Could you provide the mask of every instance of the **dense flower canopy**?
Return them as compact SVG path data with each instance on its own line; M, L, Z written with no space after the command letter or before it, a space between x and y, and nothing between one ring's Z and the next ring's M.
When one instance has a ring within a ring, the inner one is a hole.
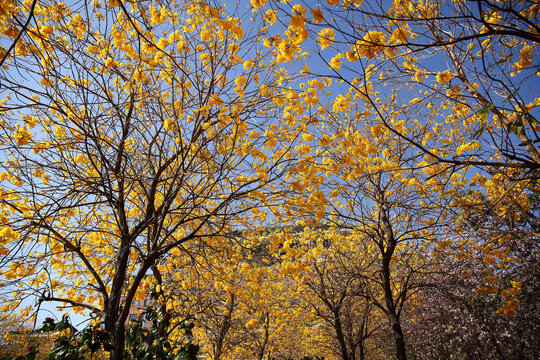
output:
M200 351L212 359L324 357L328 359L441 358L532 358L538 349L538 298L540 130L538 84L539 3L525 0L457 1L396 0L392 1L328 0L324 2L260 0L225 3L214 1L84 1L12 0L0 3L0 245L2 322L35 320L43 304L50 302L94 317L92 325L109 340L105 356L118 360L134 351L125 347L128 318L134 302L144 300L151 287L167 324L157 333L168 338L171 349L180 344L186 318L195 321L191 336L200 340ZM435 340L428 345L423 340L431 328Z

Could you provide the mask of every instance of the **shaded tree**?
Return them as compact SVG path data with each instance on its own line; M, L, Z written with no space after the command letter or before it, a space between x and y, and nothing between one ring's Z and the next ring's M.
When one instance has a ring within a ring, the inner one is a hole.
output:
M334 230L310 231L306 229L302 235L308 238L314 238L312 248L305 253L306 273L302 289L303 300L319 321L321 329L325 330L328 344L340 358L348 360L374 358L378 355L379 348L373 345L381 340L381 323L385 322L376 311L371 299L372 286L367 279L376 266L375 259L368 246L352 236Z

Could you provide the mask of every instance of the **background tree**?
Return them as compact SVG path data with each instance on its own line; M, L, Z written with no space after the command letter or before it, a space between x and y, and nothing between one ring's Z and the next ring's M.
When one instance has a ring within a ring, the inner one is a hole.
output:
M239 295L242 290L245 279L242 269L240 252L234 240L224 237L218 242L217 236L213 242L207 242L203 244L194 244L191 248L188 243L180 249L174 251L164 265L160 266L164 279L164 293L167 299L167 307L172 314L173 322L180 324L186 319L191 319L196 325L194 332L201 345L201 354L208 356L215 360L228 357L235 347L240 345L236 336L238 329L245 325L239 318Z
M256 40L265 19L244 26L241 17L230 17L222 8L203 3L180 4L132 3L128 6L122 3L77 3L70 5L54 2L38 2L30 28L17 42L14 55L0 75L2 84L2 152L5 159L2 175L2 266L6 268L2 289L5 306L13 307L27 294L37 294L39 301L58 301L76 309L88 309L103 319L105 329L112 337L111 360L123 357L125 325L131 303L148 271L174 249L189 241L205 241L219 234L231 232L255 206L273 200L280 187L278 181L293 161L297 122L283 122L277 114L275 91L287 82L287 77L265 60L268 53Z
M360 275L376 289L368 298L388 319L389 329L395 340L395 353L400 360L405 358L405 341L401 324L401 319L406 302L414 292L419 279L426 270L423 252L435 239L445 221L445 198L440 196L447 184L436 175L430 174L422 165L425 156L408 143L377 123L361 122L353 120L336 125L333 142L328 145L321 161L321 170L327 173L326 187L329 197L329 220L339 228L349 230L358 240L357 246L366 246L373 255L375 266L371 274L361 270ZM420 129L409 129L410 133L424 131ZM455 178L454 183L459 184L461 178ZM398 116L391 121L400 122Z
M201 354L206 354L213 358L233 359L244 357L285 359L296 358L314 354L315 349L305 344L313 338L309 330L314 324L308 325L313 319L300 304L298 284L293 277L302 275L298 261L281 261L280 251L271 251L272 245L267 230L259 232L246 231L234 233L234 241L226 241L219 246L208 241L199 251L187 250L191 257L179 256L166 264L162 269L166 279L169 307L173 315L173 322L192 317L197 325L194 332L201 343Z
M16 314L2 313L1 322L2 326L0 334L0 358L4 358L13 357L26 354L33 345L39 345L39 342L37 338L31 338L32 326L19 316ZM45 342L42 338L41 342Z
M304 348L304 339L301 334L304 329L305 320L304 313L298 307L298 296L293 278L297 272L289 267L279 258L280 251L273 247L274 243L267 229L259 232L246 231L242 241L243 253L240 272L243 281L237 292L239 309L238 318L240 325L234 335L237 344L232 358L276 359L299 358L305 356L310 349ZM299 266L297 261L292 266Z
M538 242L536 236L539 220L529 211L524 213L522 208L509 207L510 216L492 208L489 201L485 201L482 215L457 216L456 226L462 233L449 235L433 248L430 255L434 268L432 274L422 279L424 286L414 299L406 331L411 337L410 348L418 358L446 357L451 356L470 359L480 358L501 359L535 358L539 322L536 297L532 293L538 291ZM423 343L422 334L430 333L430 345ZM533 201L532 210L537 207Z
M319 321L321 330L325 331L327 345L340 359L355 359L362 360L367 358L374 359L382 357L379 347L375 344L381 341L381 326L384 322L382 314L378 314L370 298L374 290L367 288L373 286L367 280L371 273L375 271L376 263L376 258L367 246L357 239L336 229L326 230L314 230L306 229L301 236L308 239L306 255L306 273L301 292L303 302L314 314Z
M433 275L424 279L425 285L412 302L411 313L405 326L412 354L419 359L454 357L468 359L533 359L537 350L539 321L536 297L531 292L538 292L538 246L522 239L516 241L514 251L508 251L506 247L491 248L491 243L463 238L458 241L452 242L440 247L434 252L439 264Z

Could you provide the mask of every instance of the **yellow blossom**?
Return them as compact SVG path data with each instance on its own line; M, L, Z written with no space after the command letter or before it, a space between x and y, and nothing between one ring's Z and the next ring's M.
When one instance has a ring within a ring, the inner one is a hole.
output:
M313 138L312 134L308 133L303 133L302 136L303 141L310 142L314 139Z
M267 0L251 0L251 3L253 7L253 10L251 11L255 12L258 8L262 7L266 4Z
M254 327L258 324L258 320L254 319L250 319L245 325L245 327L249 329Z
M318 8L316 9L314 9L310 10L310 14L311 13L313 17L313 21L317 22L315 23L320 23L320 22L324 21L324 17L322 11Z
M254 66L254 61L252 60L246 60L243 64L243 66L245 70L249 70L250 68Z
M277 11L275 10L268 10L265 13L265 17L263 18L267 21L272 25L274 25L277 19Z
M361 40L358 40L356 44L350 50L356 55L363 56L367 58L373 58L384 48L386 36L382 32L376 31L368 31Z
M25 145L29 143L33 138L32 134L28 132L26 125L23 128L19 127L14 131L13 136L16 141L17 145Z
M329 63L331 69L336 70L336 71L340 69L342 65L341 61L340 60L345 56L341 53L338 53L333 57Z
M449 81L454 77L452 73L450 71L446 70L443 72L438 72L436 76L436 79L438 82L443 84Z
M395 29L390 37L390 41L399 43L403 43L406 42L409 36L410 32L407 30L403 28L398 28L396 29Z
M323 50L332 44L335 38L335 34L332 28L324 28L318 34L319 38L318 40Z

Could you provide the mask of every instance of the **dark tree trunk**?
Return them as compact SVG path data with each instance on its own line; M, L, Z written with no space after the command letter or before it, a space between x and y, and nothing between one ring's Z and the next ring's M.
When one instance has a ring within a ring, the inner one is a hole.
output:
M394 339L395 343L396 356L398 360L406 360L406 356L405 343L400 321L394 301L391 285L389 264L390 260L387 256L383 257L382 276L382 281L384 293L387 315Z
M113 349L110 354L110 360L122 360L125 346L125 324L122 322L117 322L115 328L115 332L113 336Z
M382 223L383 231L383 238L379 240L380 242L379 246L381 251L382 258L381 271L381 278L385 301L386 312L394 339L395 345L396 356L398 360L407 360L404 336L401 326L397 307L393 295L391 283L391 269L390 265L397 243L387 211L382 202L379 206L379 218Z
M235 302L235 296L231 294L231 300L227 308L227 312L223 320L222 324L217 341L216 340L214 355L214 360L220 360L223 353L223 348L226 336L232 324L232 315L234 310Z
M337 339L339 343L341 354L342 359L345 360L350 360L345 338L345 337L342 326L340 312L338 307L333 310L334 314L334 327L336 334Z

